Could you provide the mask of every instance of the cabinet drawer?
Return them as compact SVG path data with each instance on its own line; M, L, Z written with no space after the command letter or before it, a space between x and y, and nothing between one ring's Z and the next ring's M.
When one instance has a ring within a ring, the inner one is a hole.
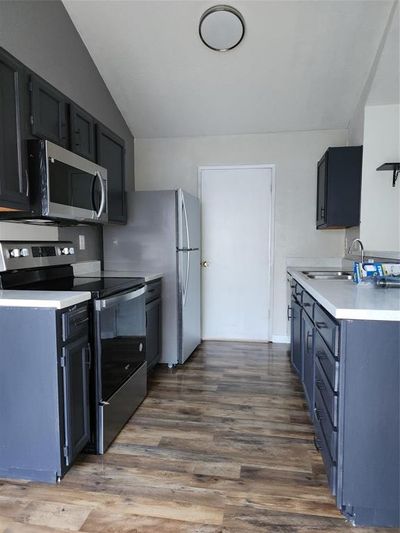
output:
M325 439L323 431L320 424L319 420L315 417L315 422L316 438L322 457L325 466L328 479L328 483L333 495L336 495L337 481L337 465L332 459L330 454L328 445Z
M161 282L162 281L158 280L157 281L151 282L147 284L146 293L146 303L158 298L161 296Z
M88 310L86 305L77 308L73 308L66 312L62 316L62 338L63 342L68 341L76 337L87 334L88 330L89 321Z
M314 318L314 306L315 302L313 298L305 291L303 293L302 300L302 304L304 309L309 316L313 321Z
M334 427L337 428L338 422L338 398L337 394L333 391L319 362L319 360L316 360L315 365L315 390L319 392L323 401L324 405Z
M337 438L338 432L334 428L326 411L322 397L320 392L317 388L315 391L315 417L318 421L322 431L331 456L332 461L336 462L337 454Z
M315 325L318 331L327 344L333 353L336 354L338 349L338 325L319 305L315 304L314 309L314 317Z
M316 359L319 363L325 374L333 390L337 393L339 384L339 360L335 357L333 355L327 347L325 343L322 339L319 333L316 333L315 338L315 353Z

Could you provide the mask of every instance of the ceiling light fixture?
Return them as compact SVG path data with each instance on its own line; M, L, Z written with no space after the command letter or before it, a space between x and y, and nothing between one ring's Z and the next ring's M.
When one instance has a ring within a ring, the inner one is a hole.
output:
M215 51L225 52L238 46L243 39L245 32L245 25L244 20L240 12L236 9L227 5L216 5L206 10L200 18L199 27L199 34L202 41L207 47Z

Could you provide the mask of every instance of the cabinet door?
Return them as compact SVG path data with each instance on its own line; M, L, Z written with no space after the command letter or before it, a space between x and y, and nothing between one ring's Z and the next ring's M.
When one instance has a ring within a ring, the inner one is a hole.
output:
M326 224L327 216L326 210L327 174L327 160L328 154L326 153L323 157L318 163L317 178L317 204L316 223L317 228Z
M303 385L311 416L313 418L314 398L314 328L313 324L304 312L302 315L302 334L303 356Z
M95 131L94 133L95 126L93 117L75 105L70 103L70 128L71 150L81 156L93 161L95 160Z
M161 353L161 300L158 299L146 305L146 353L147 369L150 370L159 360Z
M126 223L127 216L126 213L125 187L125 152L124 141L102 125L98 124L96 129L97 137L96 147L97 151L97 163L107 169L108 191L108 222Z
M65 97L50 85L44 81L33 75L31 78L31 91L32 95L31 108L31 118L32 134L37 137L51 141L64 147L68 147L68 135L66 117L66 109L67 105Z
M80 452L89 440L90 435L89 418L89 376L90 350L87 337L83 337L73 343L69 344L62 349L63 390L64 402L64 424L65 438L64 455L67 467L74 459Z
M29 205L29 190L25 147L21 137L21 112L22 92L27 90L24 80L24 74L21 66L12 60L7 54L0 52L0 208L11 209L27 209Z
M303 361L302 354L301 331L302 330L301 326L302 308L292 296L291 305L291 313L292 311L291 320L291 358L292 364L295 369L302 379L303 373Z

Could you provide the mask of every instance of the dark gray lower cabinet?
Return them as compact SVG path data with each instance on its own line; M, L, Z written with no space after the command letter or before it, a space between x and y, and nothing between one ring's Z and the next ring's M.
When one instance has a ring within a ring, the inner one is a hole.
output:
M301 380L303 377L303 364L302 341L302 308L294 296L292 296L290 309L291 331L291 358L292 364L295 369L299 375Z
M64 475L77 455L89 440L89 411L88 374L90 359L88 335L87 304L60 311L44 308L28 308L0 307L1 356L0 363L0 477L50 482L54 483ZM65 324L72 322L64 317L71 314L79 314L85 326L80 325L65 335Z
M313 323L306 313L303 310L302 315L302 339L303 361L303 385L311 416L313 418L314 402L314 327Z
M309 405L313 406L316 443L321 453L325 465L329 486L336 499L337 506L350 522L356 525L376 527L400 527L400 322L354 320L336 320L318 304L314 303L313 314L308 314L309 308L302 309L303 365L303 385ZM311 297L304 290L301 302L307 302ZM292 340L292 350L297 347L297 342Z
M146 359L148 372L152 370L157 363L159 362L161 354L161 280L159 280L147 284L146 303Z
M61 364L64 407L64 419L65 441L63 453L65 457L67 466L72 463L75 458L82 450L89 440L90 435L89 412L89 376L90 350L87 336L84 336L62 348Z

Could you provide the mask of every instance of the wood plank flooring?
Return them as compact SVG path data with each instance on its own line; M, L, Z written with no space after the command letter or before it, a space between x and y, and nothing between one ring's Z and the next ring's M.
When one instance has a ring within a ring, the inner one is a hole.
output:
M343 520L329 492L322 462L313 445L313 434L301 388L290 366L286 345L251 343L205 342L182 368L171 371L165 368L157 369L150 383L149 395L104 456L82 456L58 486L0 480L0 533L50 533L70 531L101 533L221 533L258 532L291 533L318 532L333 533L354 529ZM393 531L389 529L361 529L363 533Z

